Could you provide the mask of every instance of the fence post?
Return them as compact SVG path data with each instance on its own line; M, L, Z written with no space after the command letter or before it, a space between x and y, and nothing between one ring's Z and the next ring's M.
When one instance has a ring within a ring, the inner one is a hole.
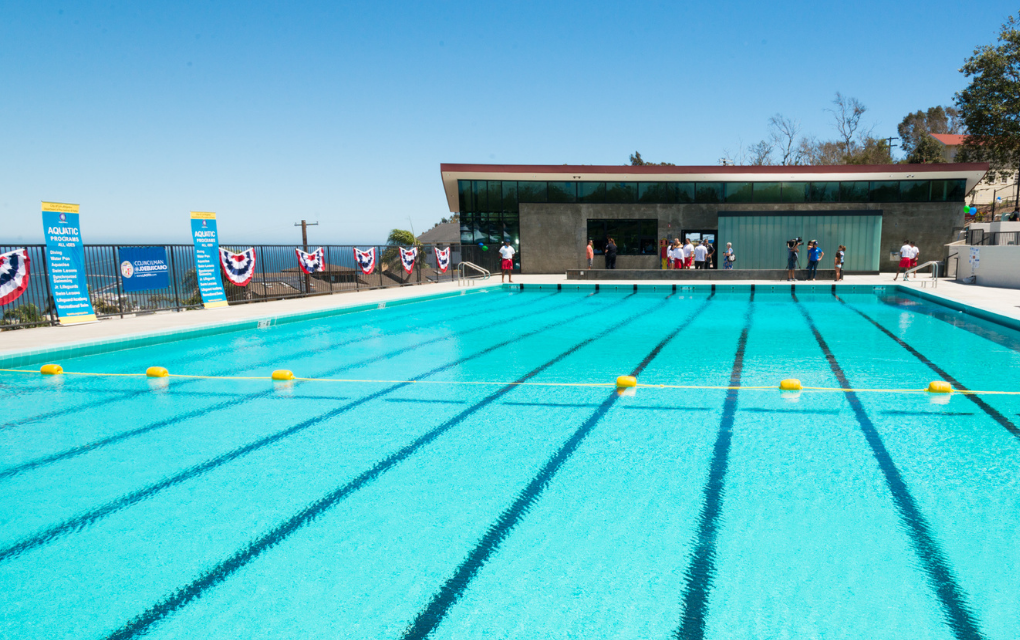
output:
M376 246L376 257L377 265L376 265L379 277L380 288L384 287L383 277L382 270L382 251L380 246Z
M113 262L114 270L113 276L116 282L117 288L117 301L120 312L120 317L123 318L124 314L123 308L124 304L121 279L119 275L119 252L116 246L110 246L114 258Z
M175 264L175 245L170 245L171 277L174 296L175 312L182 312L178 290L177 280L178 282L177 272Z
M47 263L47 247L43 244L40 249L42 260L43 272L43 276L45 283L45 287L47 299L47 308L52 306L52 310L49 311L50 319L50 325L54 326L58 323L57 318L55 301L53 300L50 288L50 281Z

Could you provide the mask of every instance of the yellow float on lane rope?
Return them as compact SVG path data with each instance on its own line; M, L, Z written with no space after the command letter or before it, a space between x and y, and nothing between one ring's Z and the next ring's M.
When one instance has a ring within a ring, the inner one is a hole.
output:
M271 376L272 380L280 381L284 381L293 380L295 377L292 371L288 370L281 370L283 369L273 371Z
M63 372L62 366L58 364L46 364L41 367L40 373L47 375L55 375L62 374Z
M943 381L931 381L928 387L927 391L931 393L952 393L953 390L949 382Z
M637 380L635 376L619 376L616 381L617 388L633 388L637 386Z
M781 381L779 388L785 391L798 391L803 389L800 379L787 379Z
M160 378L169 377L169 372L165 367L154 366L147 368L146 373L146 377Z

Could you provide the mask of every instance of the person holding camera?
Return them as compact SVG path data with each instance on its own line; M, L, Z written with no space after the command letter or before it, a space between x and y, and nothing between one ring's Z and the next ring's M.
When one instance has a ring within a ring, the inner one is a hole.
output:
M787 241L788 255L788 262L787 266L788 274L788 281L792 282L795 281L795 271L798 267L799 251L799 247L803 244L801 236Z

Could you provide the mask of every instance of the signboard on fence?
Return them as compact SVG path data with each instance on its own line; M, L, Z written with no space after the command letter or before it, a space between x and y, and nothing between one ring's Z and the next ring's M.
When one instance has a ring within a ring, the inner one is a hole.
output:
M211 212L191 212L191 227L194 244L195 264L199 291L205 308L212 308L228 306L223 286L220 268L219 248L215 214Z
M118 252L120 263L119 268L124 292L135 292L169 288L169 269L165 247L119 247Z
M55 308L61 325L77 324L97 321L90 299L86 281L84 252L79 223L79 205L73 204L42 202L42 217L47 248L48 271Z

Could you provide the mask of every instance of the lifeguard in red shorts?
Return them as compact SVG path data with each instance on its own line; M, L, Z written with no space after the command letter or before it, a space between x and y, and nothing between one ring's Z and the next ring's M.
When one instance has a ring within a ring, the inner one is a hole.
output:
M908 270L912 267L912 263L914 255L913 250L909 241L905 241L899 252L900 254L900 259L897 272L894 281L898 278L899 274L904 270ZM904 281L908 280L908 275L904 273Z
M514 249L510 244L509 240L506 240L499 251L502 257L501 266L501 281L502 283L505 276L509 282L512 282L513 261L513 257L515 253Z

